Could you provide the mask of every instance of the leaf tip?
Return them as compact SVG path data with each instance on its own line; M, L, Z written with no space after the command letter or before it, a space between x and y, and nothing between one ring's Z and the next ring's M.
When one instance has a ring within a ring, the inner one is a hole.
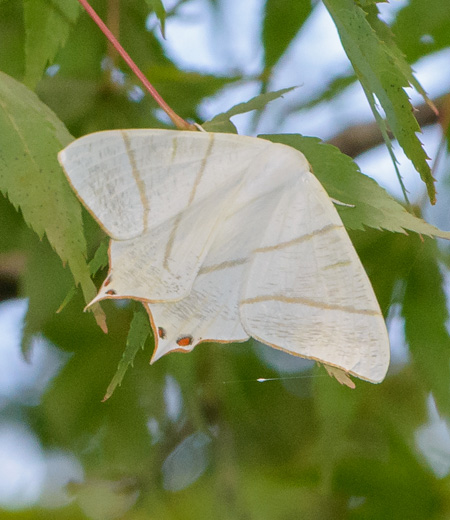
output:
M108 329L106 321L106 316L104 312L98 303L92 306L92 311L94 315L94 317L98 325L105 334L109 333L108 332ZM85 313L87 309L87 306L84 310Z

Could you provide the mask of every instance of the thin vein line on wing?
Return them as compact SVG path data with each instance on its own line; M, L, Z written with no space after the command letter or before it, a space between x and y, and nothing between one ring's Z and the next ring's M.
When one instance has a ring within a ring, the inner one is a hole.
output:
M239 259L233 260L223 262L218 264L208 265L210 266L203 266L199 271L198 275L207 274L213 272L230 268L240 265L242 265L248 262L248 258L243 258Z
M252 252L256 253L263 253L285 248L314 238L319 235L325 234L333 230L344 228L343 225L330 224L320 229L304 235L302 235L293 239L270 246L268 246L257 248Z
M312 307L329 310L337 310L354 314L372 315L376 316L380 315L380 312L376 310L364 309L358 309L348 306L342 306L325 303L305 298L297 297L289 297L282 295L263 295L244 299L239 302L243 305L271 301L279 301L283 303L294 304L300 304Z
M145 192L145 184L143 180L140 175L136 162L133 149L132 150L130 139L126 131L121 130L121 134L125 145L126 150L130 163L133 177L136 183L143 208L143 231L145 232L148 228L149 202Z
M212 149L214 142L214 134L210 132L209 137L210 139L208 145L205 155L201 163L200 168L197 174L189 196L188 203L185 210L191 205L195 197L196 192L201 180L205 170L208 159L211 154ZM168 260L170 256L175 238L181 221L184 214L180 212L177 215L173 226L170 235L169 239L166 246L163 263L163 267L168 271Z

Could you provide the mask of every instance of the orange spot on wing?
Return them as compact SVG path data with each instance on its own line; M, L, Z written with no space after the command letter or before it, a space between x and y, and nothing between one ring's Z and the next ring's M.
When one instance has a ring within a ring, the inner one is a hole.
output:
M108 295L115 295L117 294L116 291L112 290L110 290L105 293Z
M183 336L185 337L181 337L177 340L177 344L181 347L186 347L192 344L193 340L192 336Z
M158 334L159 338L164 339L165 339L166 335L166 332L164 328L162 327L158 327Z

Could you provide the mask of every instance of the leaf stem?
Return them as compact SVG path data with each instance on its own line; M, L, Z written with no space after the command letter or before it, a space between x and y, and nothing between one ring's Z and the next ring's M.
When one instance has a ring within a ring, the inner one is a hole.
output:
M97 25L131 69L161 108L169 117L177 128L183 130L196 130L195 125L189 123L176 114L169 106L159 94L118 41L88 2L87 0L78 0L85 10Z

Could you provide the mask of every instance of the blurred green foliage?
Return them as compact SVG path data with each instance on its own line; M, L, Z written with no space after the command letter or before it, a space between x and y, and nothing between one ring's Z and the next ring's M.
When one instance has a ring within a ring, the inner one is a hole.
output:
M354 391L340 385L321 368L297 361L253 341L234 345L201 345L189 355L171 354L149 367L152 338L127 354L133 364L109 401L101 402L122 357L137 305L103 303L110 333L102 333L91 314L82 312L85 302L79 289L59 314L55 312L73 287L73 270L62 263L59 250L47 227L62 222L49 209L49 196L41 195L46 235L41 239L27 227L27 204L10 199L0 196L0 266L13 254L27 265L18 274L19 293L30 302L25 325L25 342L39 333L59 349L69 354L67 362L53 378L38 405L26 405L17 400L0 409L0 425L16 417L37 437L44 453L57 449L72 455L81 463L85 478L67 485L68 502L51 507L43 501L17 510L0 509L0 519L173 520L234 519L282 520L304 518L365 520L386 519L444 519L450 516L450 443L438 435L428 448L437 451L447 473L437 474L424 451L418 449L417 436L427 423L432 433L429 395L434 397L445 431L450 412L450 346L445 263L449 263L448 252L431 239L361 228L368 225L399 230L403 225L393 213L390 227L359 219L351 236L370 277L384 313L395 331L393 348L408 350L410 362L394 362L386 381L376 386L358 380ZM11 77L0 82L17 103L33 94L14 88L15 81L34 87L46 113L33 96L31 103L45 122L61 120L73 136L110 128L166 127L149 96L135 103L129 98L138 83L108 46L101 32L73 0L1 1L0 6L0 71ZM160 39L144 25L152 5L158 9L155 30L183 13L184 0L163 13L159 0L92 1L102 19L119 21L121 42L173 109L183 118L201 121L201 103L229 87L256 81L237 69L223 76L182 70L164 52ZM450 46L450 10L444 0L412 1L400 9L391 29L409 63ZM263 92L292 41L314 13L308 0L267 1L260 22L263 61L260 79ZM392 106L391 119L408 117L407 139L419 154L410 104L400 106L406 96L396 88L406 77L399 50L384 41L379 63L366 63L365 89L383 93ZM358 38L370 37L371 52L378 57L381 29L369 25L374 1L326 0L331 13L338 11L347 50L362 65ZM13 173L11 183L46 164L51 186L60 181L55 158L46 152L65 143L50 144L45 125L37 129L27 126L30 105L24 105L23 128L33 133L33 144L46 155L42 164L21 163L11 170L11 135L0 134L0 176ZM291 104L294 110L330 101L361 74L359 70L340 78L332 77L312 99ZM89 261L106 238L85 210L68 224L83 226ZM388 75L398 66L401 78L395 85L393 98L377 80L377 65ZM354 36L345 19L345 11L364 23ZM347 160L328 153L323 161L344 166ZM16 132L17 142L28 143L25 130ZM220 22L222 1L211 1ZM106 275L99 259L96 284ZM56 75L44 73L51 63L59 65ZM39 154L27 149L27 161ZM367 204L378 196L365 194ZM147 335L138 329L142 344ZM68 231L69 246L75 235ZM1 472L0 479L13 477ZM275 379L257 382L260 377Z

